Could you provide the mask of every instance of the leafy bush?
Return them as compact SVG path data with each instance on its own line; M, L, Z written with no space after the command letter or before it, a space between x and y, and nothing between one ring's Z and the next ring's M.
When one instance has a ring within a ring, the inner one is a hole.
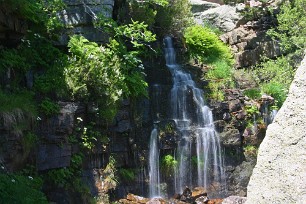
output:
M287 87L283 86L285 85L278 82L272 81L267 83L262 84L262 91L267 94L272 96L275 100L277 106L280 107L281 107L286 98L288 90Z
M211 82L207 85L210 91L211 92L209 96L213 99L220 100L224 100L224 89L233 87L233 74L231 69L232 69L230 65L224 61L220 60L213 63L211 68L208 71L205 76L205 78Z
M11 93L6 93L0 90L0 105L1 103L0 109L0 113L7 113L12 112L17 109L19 109L31 115L35 116L37 115L37 111L35 102L33 98L34 94L31 92L27 91L23 91Z
M81 167L83 159L83 155L81 154L74 154L71 158L71 162L69 167L60 168L51 170L45 175L45 180L50 183L58 187L63 187L67 189L83 189L79 186L75 185L78 184L82 185L80 181L79 182L81 175Z
M190 58L196 59L204 63L212 63L217 61L221 59L226 63L230 65L234 62L232 56L230 49L219 39L217 35L212 32L209 28L200 26L201 25L194 25L196 26L191 26L186 29L184 33L184 36Z
M260 113L257 107L258 106L253 105L251 106L246 106L245 108L248 116L251 117L255 114L256 115Z
M43 100L39 106L40 107L40 111L45 115L48 117L53 116L51 115L56 115L58 114L60 110L60 106L56 103L52 101L48 98L47 98Z
M289 56L285 56L287 57L282 56L274 60L267 60L256 66L253 70L253 74L254 78L257 82L261 88L261 92L272 96L276 101L278 107L281 107L282 103L285 101L289 88L294 76L295 69Z
M161 169L165 174L170 176L174 171L174 170L178 163L172 155L166 155L162 157L161 162Z
M65 5L62 0L52 0L44 1L38 0L40 1L34 0L2 0L3 7L6 8L6 12L20 17L35 24L39 27L43 27L44 30L49 34L54 33L54 31L58 29L63 27L63 25L60 21L57 12L63 9ZM33 30L36 27L32 27Z
M51 42L45 38L37 34L29 33L22 41L19 47L15 49L0 49L0 73L3 74L9 70L12 73L14 73L9 85L11 89L17 89L20 87L24 86L24 78L27 72L30 71L34 74L34 88L33 90L43 95L52 94L57 96L61 96L65 95L67 91L65 81L63 75L63 67L66 66L67 58L60 50L53 46Z
M305 48L306 44L306 18L305 14L306 0L293 0L291 1L285 0L280 8L280 13L277 15L278 25L277 27L270 30L267 32L274 38L280 40L280 44L282 49L286 52L293 52L298 51L302 52Z
M36 178L13 174L6 174L0 173L0 203L22 203L26 204L39 203L43 204L44 203L48 204L46 196L41 192L42 182L41 178Z
M243 94L248 97L252 99L257 99L261 97L261 91L258 89L252 88L254 89L248 89L243 91Z
M130 24L119 26L113 20L102 18L95 25L99 27L108 27L109 33L115 37L105 46L98 46L95 42L90 42L82 36L73 36L69 42L68 46L71 54L70 63L65 70L66 81L73 93L75 97L89 100L96 101L99 107L100 115L106 119L112 119L114 115L116 107L116 102L125 97L132 97L147 96L147 84L144 79L144 75L142 71L143 67L142 62L139 58L146 48L146 44L155 40L155 36L151 32L147 30L147 25L134 21ZM125 44L132 44L133 50L128 50Z
M251 145L247 145L243 147L244 152L246 155L256 157L258 152L258 147Z
M182 32L188 27L194 24L193 16L191 10L191 5L189 1L190 0L167 0L168 4L162 7L158 7L157 9L157 13L155 19L155 29L159 32L162 37L166 35L172 34L180 37L182 36Z

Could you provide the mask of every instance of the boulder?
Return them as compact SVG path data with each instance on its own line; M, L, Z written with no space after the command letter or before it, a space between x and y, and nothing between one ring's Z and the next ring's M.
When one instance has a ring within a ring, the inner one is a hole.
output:
M248 191L247 204L260 203L305 203L306 197L306 164L306 120L306 106L305 102L306 94L306 56L297 70L286 100L276 116L272 124L268 126L266 135L259 148L257 163L253 171L248 187Z
M243 17L237 12L237 8L232 6L226 5L221 5L223 6L218 6L214 8L203 11L204 12L195 13L195 17L196 21L200 24L203 24L203 21L208 22L219 28L221 31L228 32L239 26L242 22Z
M192 7L191 9L192 13L197 13L205 11L209 9L215 8L220 6L220 4L206 1L198 0L190 0L190 3Z

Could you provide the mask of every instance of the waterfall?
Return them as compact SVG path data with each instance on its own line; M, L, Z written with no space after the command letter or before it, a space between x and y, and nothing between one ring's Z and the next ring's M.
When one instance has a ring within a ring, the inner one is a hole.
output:
M156 197L160 197L160 183L159 164L159 157L158 138L158 131L156 126L158 125L154 124L154 128L151 133L150 139L150 143L149 162L149 194L150 198Z
M171 90L171 118L175 121L177 129L180 133L180 138L178 144L176 155L178 166L175 172L175 179L174 183L176 193L181 193L186 186L192 187L199 186L205 187L206 189L217 182L225 184L225 178L219 137L214 127L212 113L210 109L205 104L202 90L196 87L195 83L192 79L190 74L183 71L180 66L176 63L176 58L172 40L169 36L164 39L165 47L165 56L166 64L172 75L173 82L173 86ZM197 175L192 175L192 169L195 162L196 163ZM192 158L194 152L196 152L196 160Z
M275 109L271 111L270 116L270 123L272 123L273 122L275 117L276 117L276 115L278 112L278 110L275 110Z

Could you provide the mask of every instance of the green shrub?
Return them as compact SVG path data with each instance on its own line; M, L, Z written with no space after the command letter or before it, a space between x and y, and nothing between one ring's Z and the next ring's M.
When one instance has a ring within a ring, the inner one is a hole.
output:
M207 79L219 80L220 79L227 79L232 77L232 75L231 66L230 66L224 61L220 60L220 61L215 62L212 64L212 68L208 70L207 74L206 75Z
M246 106L245 109L247 113L248 116L251 117L255 114L256 115L260 113L257 107L258 106L253 105L251 106Z
M280 13L277 15L278 25L276 28L273 28L268 31L269 35L276 39L280 41L281 48L286 52L292 53L297 51L298 52L303 52L306 46L306 18L305 14L306 0L293 0L291 1L287 0L282 2L280 9Z
M175 167L179 164L178 163L172 155L166 155L162 157L161 162L161 170L167 175L171 176L171 175L174 171Z
M262 91L267 94L272 96L275 100L277 106L280 107L281 107L286 98L288 90L287 87L283 86L285 85L277 82L271 81L273 82L270 82L262 84Z
M224 90L228 88L232 88L234 86L232 69L230 65L224 61L220 60L213 63L211 67L208 71L205 76L205 79L209 80L209 82L208 87L211 93L209 95L210 98L218 100L224 100Z
M252 99L259 99L261 96L261 91L259 89L253 88L252 89L248 89L243 91L243 94L248 97Z
M189 1L190 0L167 0L168 4L162 7L158 7L157 9L157 13L155 19L155 24L154 29L157 30L160 36L163 37L170 34L181 37L182 36L182 32L188 27L194 24L193 16L191 10L191 5Z
M201 25L194 25L196 26L191 26L186 29L184 33L184 36L188 51L188 55L192 58L196 59L204 63L211 63L216 62L222 59L226 63L230 66L233 62L233 60L231 52L228 46L227 46L220 40L216 34L212 32L209 28L200 26Z
M36 106L34 99L33 100L34 94L31 92L27 91L23 91L11 93L4 93L4 92L0 90L0 105L1 103L0 109L0 113L4 113L4 112L8 113L13 111L17 109L19 109L29 114L34 116L37 115L37 111Z
M60 108L60 107L57 103L52 101L48 98L47 98L43 100L39 106L40 107L40 111L45 115L48 117L59 114Z
M81 175L81 168L83 159L83 155L81 154L74 154L71 158L71 162L69 167L65 167L51 170L45 175L45 180L50 183L58 187L63 187L67 189L82 189L82 187L80 186L76 186L77 183L81 185L82 185L80 181L79 182Z
M258 152L258 147L257 147L253 145L247 145L243 147L244 152L246 155L256 157Z
M281 107L286 98L286 94L288 93L289 88L294 76L295 69L293 63L292 65L292 60L289 55L285 57L285 56L280 57L275 60L269 59L264 58L265 61L255 67L252 72L255 80L259 85L261 89L261 92L272 96L276 101L276 106Z
M38 203L42 204L44 203L48 204L47 199L45 195L41 192L42 185L42 181L40 178L24 176L13 174L6 174L0 173L0 203L18 203L29 204Z

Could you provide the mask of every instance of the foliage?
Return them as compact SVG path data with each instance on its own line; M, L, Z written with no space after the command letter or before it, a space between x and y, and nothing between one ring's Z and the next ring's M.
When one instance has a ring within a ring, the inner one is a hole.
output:
M261 92L260 90L255 88L251 88L251 89L244 90L243 93L244 95L252 99L257 99L261 97Z
M258 148L256 146L252 145L247 145L243 147L243 149L246 155L252 156L256 157L258 152Z
M304 51L306 44L306 15L305 17L306 9L306 0L294 0L290 1L286 0L280 8L280 12L277 16L278 24L277 28L269 30L269 34L274 38L280 40L280 44L282 49L287 52Z
M27 20L41 28L41 27L49 34L55 34L54 30L55 31L63 27L63 25L60 21L59 17L56 12L63 10L65 4L60 0L50 0L46 1L42 0L0 0L2 6L6 9L7 13L11 14L16 15Z
M63 68L65 65L67 60L66 57L60 50L53 46L51 42L45 38L37 34L30 33L23 39L19 47L15 49L0 49L0 73L3 74L9 70L14 74L10 83L10 87L13 89L24 85L24 77L28 71L34 73L34 91L44 95L49 94L58 95L60 96L66 94L66 87L63 75Z
M186 29L184 33L184 36L188 51L188 55L192 58L204 63L212 63L217 61L221 59L230 66L233 62L232 55L230 49L219 39L217 35L212 32L209 28L200 26L201 25L194 25L196 26L191 26Z
M109 143L109 139L106 135L102 134L101 130L97 126L95 122L91 122L88 124L83 124L83 119L80 117L78 117L77 120L76 130L81 139L80 144L80 146L87 150L93 150L96 146L98 144L102 145L103 147ZM77 143L78 141L76 137L77 136L71 135L68 139L70 143Z
M60 106L56 103L52 101L48 98L45 98L41 103L39 106L40 107L40 111L45 115L48 117L52 116L53 115L59 114L60 108Z
M134 181L136 177L135 174L134 170L133 169L129 169L121 168L118 171L120 176L123 180L128 182L133 181Z
M12 112L17 109L19 109L29 114L34 116L37 115L37 111L33 97L33 93L28 91L23 91L11 93L6 93L0 90L0 105L1 103L0 109L0 113L8 113Z
M55 169L48 171L47 175L45 175L45 180L59 187L63 187L67 189L69 188L76 189L81 189L80 184L81 186L81 182L79 181L81 174L81 167L83 159L83 155L81 154L74 154L71 158L71 162L69 167L66 167ZM80 185L75 185L78 184Z
M0 173L0 203L22 203L26 204L39 203L48 203L47 200L46 196L41 192L42 182L40 178L24 176L15 174L6 174Z
M220 60L213 63L211 68L208 71L205 76L205 78L211 82L208 85L209 90L211 91L210 96L213 99L220 100L224 100L224 89L233 87L233 76L232 69L230 65L224 61Z
M163 156L161 160L161 170L167 175L171 176L171 175L173 172L175 168L178 164L178 163L173 156L168 154L168 155Z
M116 166L116 161L114 157L112 156L109 157L109 162L106 167L103 171L104 176L103 181L106 185L107 184L109 190L111 189L115 189L117 187L118 181L116 175L117 171Z
M69 42L69 50L72 55L70 58L70 63L65 70L66 82L71 89L74 95L78 98L90 99L98 102L98 105L101 111L101 115L108 119L112 119L114 115L116 106L116 102L125 97L135 97L147 95L147 84L144 80L142 71L143 67L141 60L138 57L144 47L144 43L154 41L155 37L151 32L147 30L145 24L134 21L131 24L112 27L112 32L116 39L110 39L110 42L105 46L98 46L95 42L90 42L82 36L73 36ZM134 50L129 51L125 45L126 39L130 39L128 42L132 44ZM109 21L100 21L97 25L102 26L106 26L106 22L115 23L111 20Z
M278 82L272 81L270 81L270 82L262 84L262 86L261 87L263 92L267 94L272 96L275 100L275 102L278 107L281 107L286 98L288 90L288 88L283 84Z
M155 22L155 18L157 13L157 9L160 7L164 7L168 5L169 4L167 0L149 0L141 1L131 0L127 2L129 2L130 14L135 21L143 22L150 27L152 27L153 26Z
M283 56L273 60L268 60L263 62L255 67L252 72L255 79L260 86L263 93L270 95L276 100L277 106L281 107L282 104L286 98L287 93L294 76L295 69L291 62L290 56Z
M188 27L194 24L193 20L193 16L191 10L191 5L189 1L190 0L166 0L169 2L166 6L157 8L157 13L155 19L155 27L159 32L161 36L172 34L181 37L182 32Z
M251 117L255 114L255 115L260 113L257 107L258 106L253 105L251 106L246 106L245 108L248 116Z
M267 10L267 6L254 6L252 7L248 6L247 5L242 13L243 17L244 15L244 20L249 21L255 20L259 20L261 18L265 16L270 15L270 12L268 8ZM266 2L261 1L264 3Z

